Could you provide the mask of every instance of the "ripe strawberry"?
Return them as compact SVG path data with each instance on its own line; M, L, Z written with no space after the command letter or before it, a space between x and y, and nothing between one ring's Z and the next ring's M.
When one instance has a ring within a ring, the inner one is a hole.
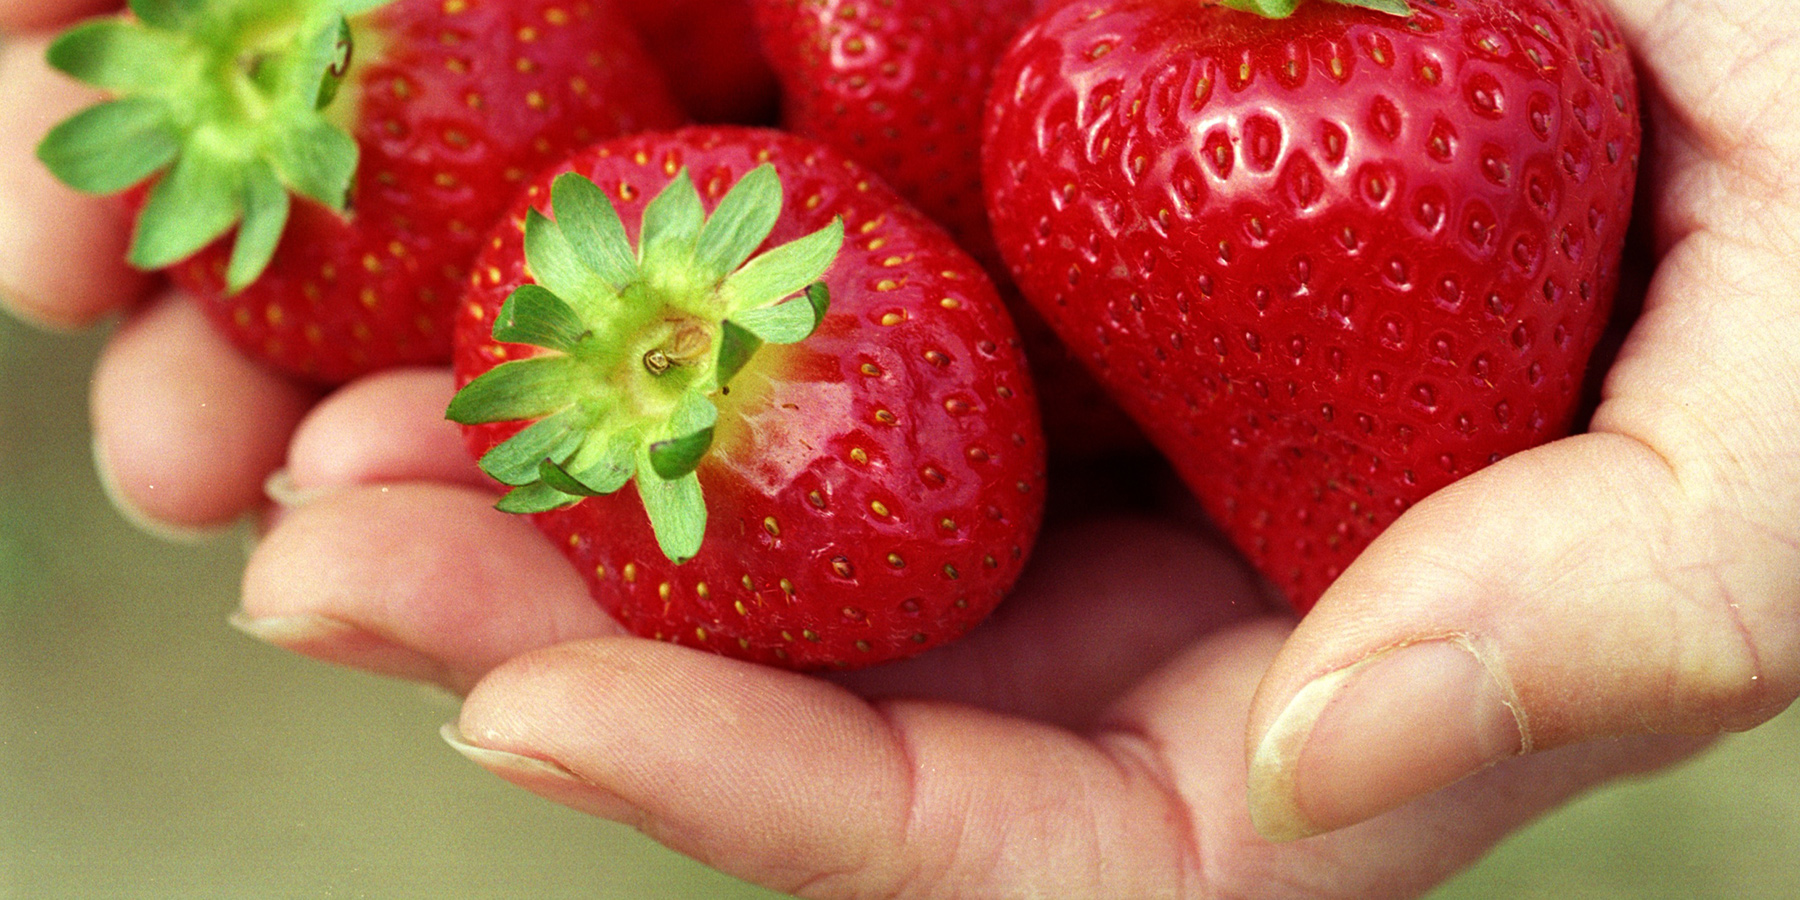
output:
M1220 525L1303 612L1375 535L1418 499L1481 466L1564 433L1615 290L1640 141L1633 73L1618 31L1592 0L1451 0L1361 3L1384 11L1313 2L1278 20L1191 0L1073 0L1045 13L1024 31L998 67L983 158L996 237L1023 290L1166 454Z
M946 3L941 0L755 0L753 8L765 51L783 88L782 124L788 130L824 142L873 170L921 210L945 226L979 259L995 259L980 190L980 145L983 110L993 65L1040 0L982 0L970 3Z
M1044 453L1033 391L1013 327L982 269L941 230L858 165L811 141L765 129L697 127L617 139L580 153L534 183L482 253L458 325L455 363L463 387L451 407L487 472L513 488L500 507L528 513L577 566L609 613L639 634L793 668L856 667L913 654L960 635L986 615L1017 579L1042 515Z
M447 360L451 311L479 237L504 210L525 178L579 144L625 132L677 123L682 116L610 0L321 0L287 3L234 0L177 4L137 0L130 16L94 19L67 31L49 50L51 64L116 95L51 130L38 153L53 172L76 188L99 193L132 191L142 205L129 259L143 268L167 268L232 339L252 355L305 377L334 383L383 366Z
M1056 399L1042 411L1053 454L1086 459L1143 445L1141 437L1032 309L1017 297L994 246L982 200L980 148L985 101L995 62L1042 0L983 0L977 3L946 3L941 0L755 0L756 25L783 89L782 124L790 131L823 142L875 171L911 203L949 229L962 246L987 266L1021 331L1042 397Z

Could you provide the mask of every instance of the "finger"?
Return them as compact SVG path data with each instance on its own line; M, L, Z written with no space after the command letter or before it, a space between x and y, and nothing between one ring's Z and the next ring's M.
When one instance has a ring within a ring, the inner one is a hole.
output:
M1210 634L1165 668L1097 731L1086 735L960 705L910 699L868 703L826 682L648 641L615 639L565 644L508 662L474 688L446 739L472 759L513 783L585 812L629 823L681 852L749 881L804 897L919 896L1172 897L1282 895L1320 898L1410 896L1479 855L1507 830L1622 765L1602 752L1531 759L1504 781L1475 779L1427 803L1305 845L1270 845L1256 836L1244 810L1243 722L1258 676L1287 633L1285 621L1272 617ZM1630 760L1672 756L1689 748L1631 748Z
M1696 738L1645 738L1585 744L1505 762L1434 794L1349 827L1303 841L1270 843L1255 827L1244 798L1249 790L1240 731L1261 674L1291 640L1286 622L1268 622L1241 627L1187 653L1123 703L1106 727L1137 737L1169 773L1169 781L1196 812L1199 868L1214 874L1210 895L1374 898L1415 897L1484 855L1495 843L1528 822L1594 786L1619 777L1653 771L1690 756L1707 744ZM1232 698L1223 707L1216 702L1217 693Z
M829 682L651 641L618 639L564 645L510 662L475 687L450 738L503 777L584 811L633 824L666 845L747 880L803 897L904 896L929 888L942 896L1095 896L1058 872L1113 872L1120 897L1167 896L1178 875L1145 848L1168 852L1180 839L1178 820L1153 778L1070 733L961 706L909 700L871 706ZM1076 809L1078 798L1106 797L1103 810ZM1149 814L1133 823L1129 808Z
M1254 802L1269 833L1292 837L1355 822L1506 757L1587 740L1645 733L1708 733L1752 727L1786 707L1800 691L1800 343L1791 305L1800 291L1800 242L1791 226L1800 204L1791 173L1800 160L1800 120L1778 102L1800 61L1800 25L1770 9L1734 8L1715 16L1644 15L1652 4L1628 4L1639 52L1652 66L1652 172L1660 190L1649 213L1661 255L1645 308L1611 371L1590 433L1519 455L1428 499L1372 544L1310 615L1269 673L1252 720Z
M23 36L0 42L0 167L0 302L19 318L48 327L75 328L86 326L134 302L147 288L149 278L125 265L130 222L118 198L82 195L56 181L35 157L35 147L52 125L99 97L94 92L51 70L43 63L47 37ZM13 2L0 15L22 15L33 6Z
M90 400L96 465L115 505L131 520L150 531L172 537L208 531L230 525L264 505L263 483L280 465L290 436L313 399L313 392L252 363L218 335L197 308L183 299L168 295L123 327L101 354L92 383Z
M1200 637L1245 618L1270 613L1273 605L1236 555L1188 525L1140 514L1106 516L1047 526L1017 587L989 619L961 640L906 661L837 676L833 679L867 697L904 695L956 701L1067 727L1084 727L1139 680Z
M271 495L286 505L299 505L320 494L344 486L422 480L484 488L491 484L475 465L457 427L443 416L455 389L450 372L442 369L400 369L360 378L329 395L310 411L294 433L285 468L271 483Z
M1503 462L1428 499L1373 543L1302 623L1267 675L1250 722L1252 806L1266 835L1292 839L1359 822L1511 757L1597 739L1646 734L1707 734L1759 724L1794 697L1799 643L1791 591L1799 571L1793 545L1747 522L1696 506L1674 481L1664 460L1628 438L1596 433Z
M398 677L431 682L460 692L498 663L526 651L573 639L619 632L590 597L575 571L526 519L496 511L492 492L458 486L416 482L341 488L288 511L252 552L244 576L241 609L233 623L253 636L315 658Z

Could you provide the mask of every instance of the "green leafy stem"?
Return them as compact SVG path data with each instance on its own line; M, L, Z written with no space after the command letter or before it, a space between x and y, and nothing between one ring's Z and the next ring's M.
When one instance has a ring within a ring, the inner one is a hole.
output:
M130 0L130 15L94 18L70 27L49 46L46 59L52 66L110 95L55 126L38 146L38 157L59 180L94 195L118 193L160 174L137 220L128 259L146 270L170 266L238 227L227 271L228 286L235 291L254 281L269 264L289 216L294 193L344 213L359 154L354 138L325 115L347 73L352 53L352 19L390 0Z
M494 340L539 347L537 354L503 363L475 378L456 395L445 414L462 425L525 420L532 423L482 456L481 469L511 489L497 506L514 513L543 512L616 491L634 480L660 547L669 558L681 563L698 552L705 531L706 508L696 470L711 447L719 412L713 399L764 344L791 344L810 336L825 316L830 301L822 278L845 239L842 220L756 255L772 232L782 207L782 188L774 166L765 163L746 174L722 197L709 217L686 168L646 205L634 249L618 212L598 186L576 173L564 173L551 183L550 217L531 209L523 238L527 267L535 281L513 289L495 319Z

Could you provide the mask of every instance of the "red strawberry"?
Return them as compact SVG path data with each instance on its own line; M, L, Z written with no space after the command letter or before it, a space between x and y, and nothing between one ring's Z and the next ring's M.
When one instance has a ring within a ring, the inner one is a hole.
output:
M1479 467L1566 432L1587 362L1614 296L1639 147L1635 80L1619 32L1592 0L1436 0L1397 14L1314 2L1277 21L1194 0L1072 0L1045 14L1023 33L998 68L983 153L996 236L1023 290L1150 435L1226 531L1303 612L1376 534L1418 499Z
M102 193L127 190L161 172L142 199L130 260L143 268L169 268L231 338L248 352L285 370L322 381L339 381L389 365L447 360L451 312L477 241L510 202L525 178L580 143L682 120L665 87L609 0L322 0L281 4L228 0L204 4L133 2L134 18L98 18L69 30L49 50L53 65L118 95L54 128L38 151L53 172L77 188Z
M448 414L464 425L486 472L513 488L501 508L527 513L567 553L606 609L636 633L793 668L856 667L913 654L964 633L991 610L1018 577L1042 514L1044 452L1032 388L1011 322L981 268L942 231L859 166L816 143L771 130L697 127L613 140L581 153L537 181L482 254L457 328L456 369L463 386Z
M1040 0L988 0L951 4L938 0L755 0L753 7L764 47L783 89L783 125L791 131L824 142L875 171L917 207L944 225L980 259L994 259L980 188L980 147L983 110L993 65Z
M714 123L767 124L776 118L779 91L775 77L765 59L752 20L750 0L619 0L650 53L662 69L675 96L696 121Z
M1142 445L1141 437L1029 306L1017 299L994 246L982 200L980 148L985 100L996 61L1042 0L983 0L977 3L947 3L937 0L755 0L756 23L783 89L783 127L825 143L874 170L908 200L949 229L963 247L989 267L1021 330L1045 407L1042 413L1053 453L1084 459Z

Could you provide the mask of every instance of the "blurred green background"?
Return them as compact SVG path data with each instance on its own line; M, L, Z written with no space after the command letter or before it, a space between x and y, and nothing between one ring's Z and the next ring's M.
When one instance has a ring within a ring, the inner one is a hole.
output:
M256 644L224 625L236 602L243 536L222 536L197 545L173 545L137 533L110 509L92 475L86 424L86 377L103 336L35 333L0 315L0 898L378 898L441 895L470 898L727 898L772 897L669 853L628 829L592 820L509 787L445 748L436 730L456 712L448 696L312 662ZM1524 831L1433 898L1800 898L1800 712L1794 711L1670 773L1597 791Z

